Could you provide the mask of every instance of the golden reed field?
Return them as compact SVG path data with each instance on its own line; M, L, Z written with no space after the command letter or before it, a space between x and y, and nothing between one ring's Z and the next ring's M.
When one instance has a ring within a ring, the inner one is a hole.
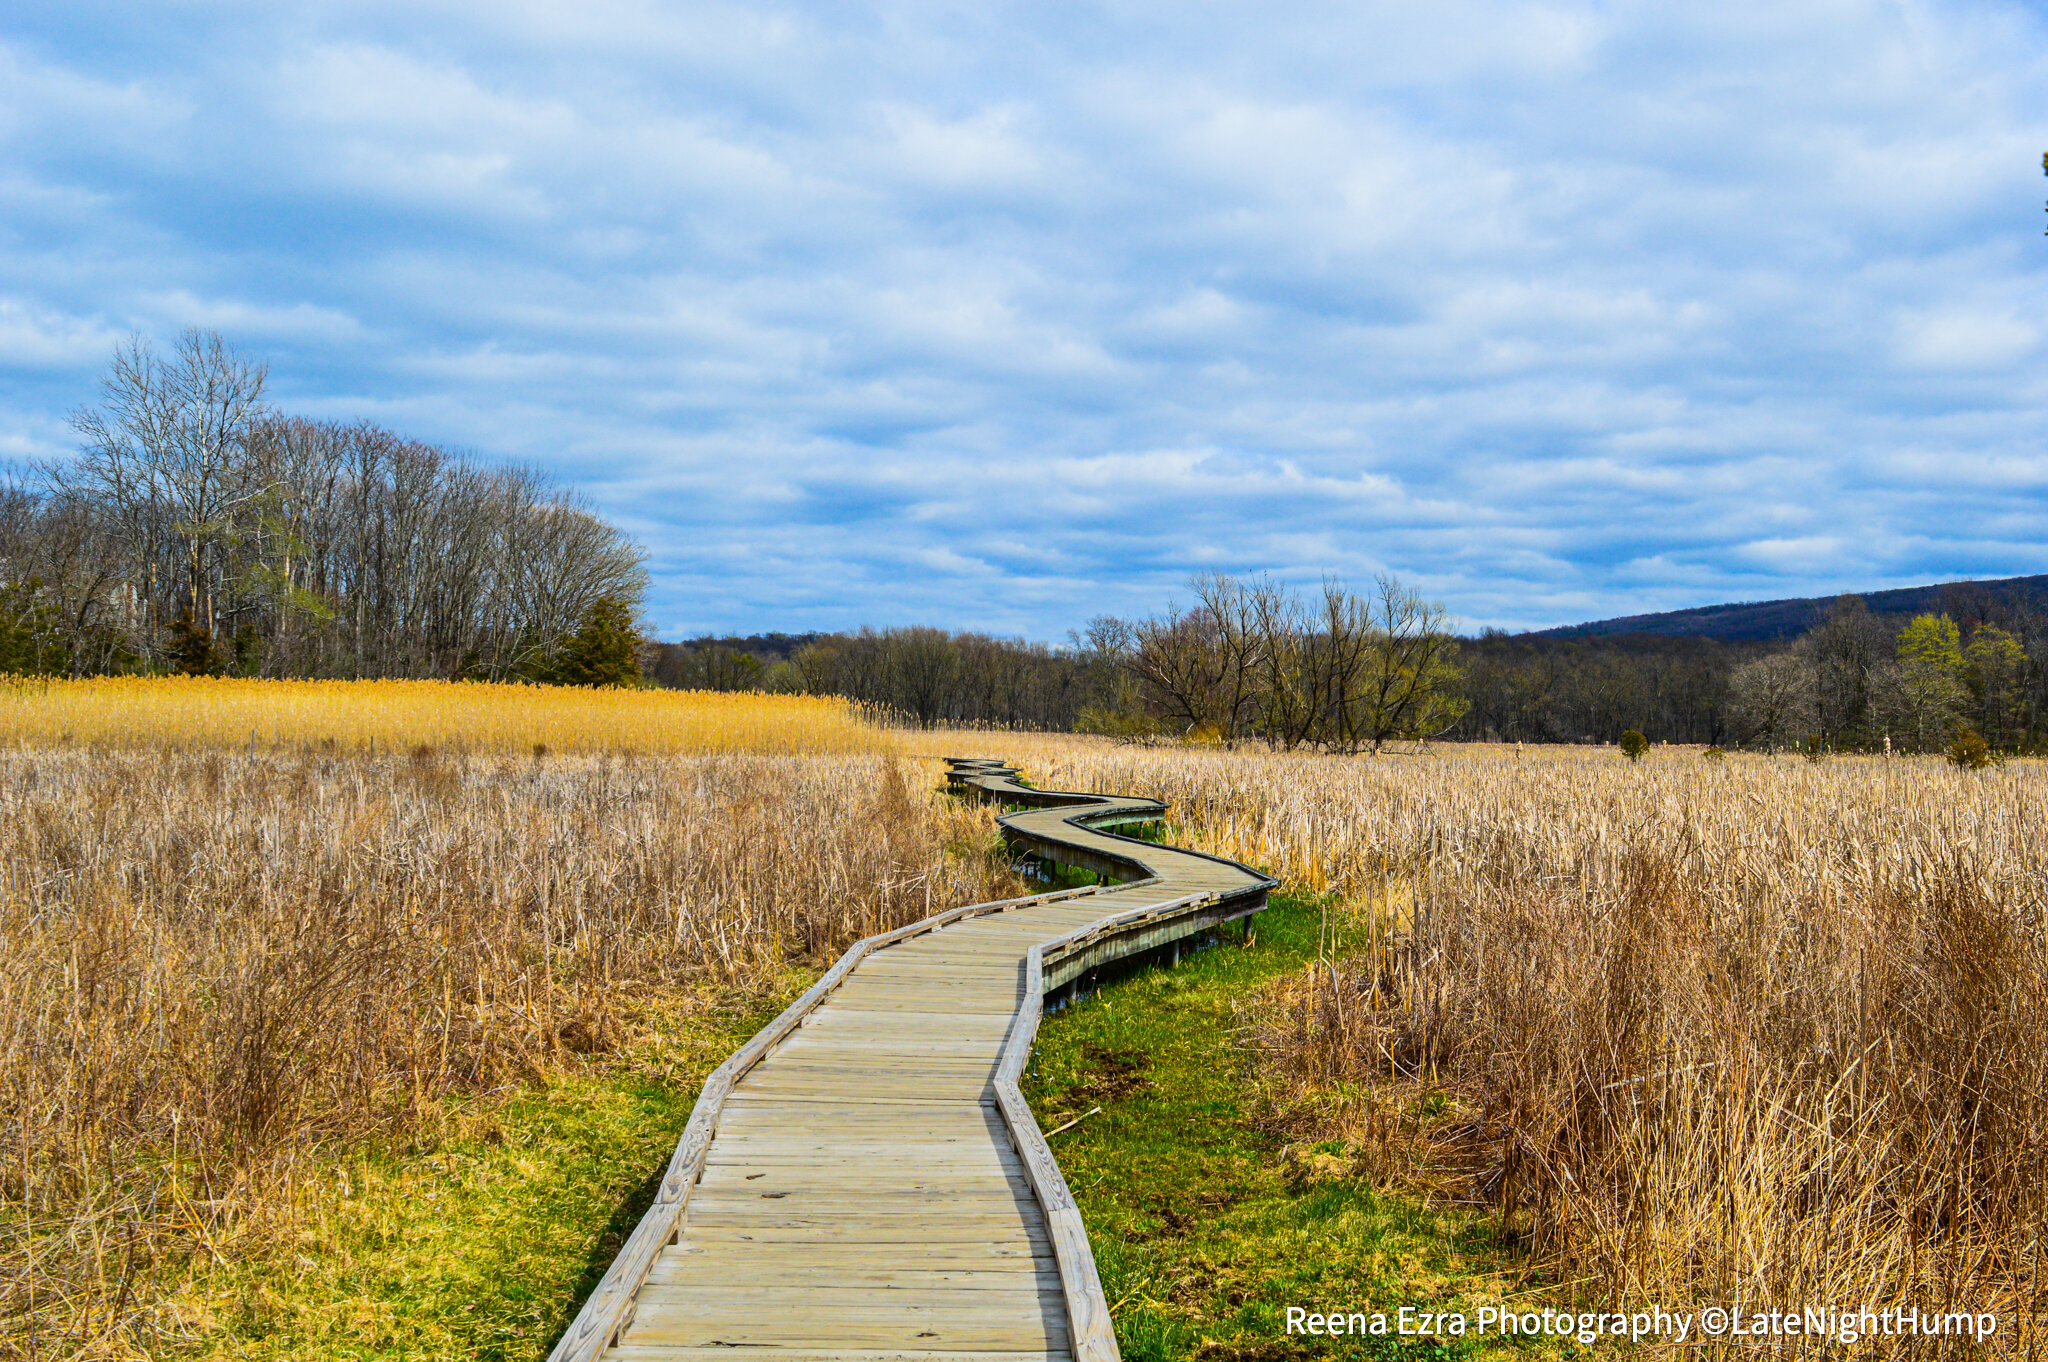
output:
M167 1356L191 1328L165 1294L179 1264L209 1253L271 1252L287 1187L318 1150L422 1121L446 1095L516 1087L607 1047L688 988L735 987L823 964L855 937L952 905L1016 892L987 812L936 793L939 754L1005 755L1041 785L1152 794L1170 801L1186 841L1263 866L1331 903L1331 957L1246 1011L1267 1084L1323 1112L1355 1149L1358 1175L1491 1208L1580 1301L1913 1304L1999 1309L2012 1327L2037 1311L2048 1150L2047 780L2032 761L1972 773L1929 759L1727 757L1661 747L1633 767L1611 749L1440 748L1380 759L1134 748L1043 734L886 733L832 702L457 686L155 683L13 688L0 703L0 1355L104 1357ZM1443 1093L1447 1116L1419 1143L1389 1124L1386 1094Z
M632 752L644 755L737 752L764 754L851 754L890 751L890 741L849 702L815 697L768 697L744 694L409 680L349 681L281 681L204 677L116 677L78 680L0 679L0 743L74 743L110 747L330 747L351 753L401 752L420 745L474 752L527 752L537 745L558 753Z

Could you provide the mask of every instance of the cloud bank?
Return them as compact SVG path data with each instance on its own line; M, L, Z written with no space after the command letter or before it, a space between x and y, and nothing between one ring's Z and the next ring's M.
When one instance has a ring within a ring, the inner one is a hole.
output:
M649 617L665 633L929 622L1054 638L1095 613L1153 610L1204 568L1358 580L1392 569L1476 625L1529 627L1708 602L2048 570L2042 148L2048 147L2048 25L2038 7L1991 3L1314 5L662 5L634 0L73 6L17 0L0 29L0 458L57 457L117 337L204 325L271 359L280 403L311 415L356 416L553 470L644 539L656 577Z

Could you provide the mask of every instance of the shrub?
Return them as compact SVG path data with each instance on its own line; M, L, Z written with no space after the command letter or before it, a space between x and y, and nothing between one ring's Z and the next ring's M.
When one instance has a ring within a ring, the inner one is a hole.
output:
M1727 752L1719 746L1708 746L1702 754L1703 758L1711 763L1720 763L1726 760Z
M1972 729L1964 728L1947 748L1947 758L1956 766L1973 770L1982 769L1995 763L1998 758L1983 737Z
M223 661L214 643L212 631L187 609L174 620L165 652L175 672L185 675L213 675L222 671Z
M1637 730L1631 729L1624 732L1620 739L1620 747L1624 755L1632 762L1638 762L1647 751L1650 745L1645 735Z
M1082 709L1077 717L1075 730L1080 733L1108 736L1120 744L1151 745L1166 736L1166 726L1156 718L1136 708L1120 708L1104 705L1090 705Z

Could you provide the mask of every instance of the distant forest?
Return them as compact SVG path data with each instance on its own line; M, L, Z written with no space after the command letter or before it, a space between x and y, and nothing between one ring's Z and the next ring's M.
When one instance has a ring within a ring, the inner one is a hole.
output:
M2005 750L2037 750L2048 733L2048 581L2022 579L1885 593L1875 599L1918 607L1913 613L1873 611L1856 596L1638 618L1650 628L1667 619L1688 633L1557 631L1456 638L1438 659L1441 700L1409 736L1515 742L1613 743L1631 729L1656 742L1847 750L1940 748L1967 727ZM1140 691L1135 640L1145 623L1100 619L1061 647L925 627L824 634L712 638L654 645L649 675L663 685L841 694L888 707L913 722L1041 729L1095 729L1145 739L1176 736L1207 724L1225 738L1271 738L1273 729L1254 713L1228 734L1214 721ZM1212 669L1219 685L1231 674L1276 676L1287 664L1259 658L1255 637L1247 656ZM1724 639L1695 632L1718 625L1735 633L1767 627L1780 637ZM1182 630L1212 622L1201 606L1178 619ZM1261 686L1239 687L1255 709ZM1788 617L1803 627L1792 637L1781 636ZM1310 626L1296 632L1327 639L1327 628Z

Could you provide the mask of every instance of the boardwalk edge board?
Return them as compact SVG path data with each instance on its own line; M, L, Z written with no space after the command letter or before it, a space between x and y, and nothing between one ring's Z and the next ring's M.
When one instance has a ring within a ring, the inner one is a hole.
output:
M1166 858L1211 862L1223 872L1215 888L1113 914L1029 947L1024 956L1025 985L989 1090L1045 1220L1066 1308L1071 1356L1078 1362L1118 1362L1112 1321L1077 1205L1018 1085L1043 1012L1044 994L1119 956L1136 955L1261 909L1276 880L1233 861L1111 833L1100 825L1157 820L1168 806L1156 800L1035 789L1016 783L1016 769L989 759L948 758L948 778L958 789L1029 808L997 820L1009 845L1030 854L1086 868L1122 882L965 906L857 942L808 990L707 1077L652 1204L549 1357L549 1362L594 1362L617 1344L634 1320L640 1294L664 1249L677 1241L732 1089L877 951L973 918L1160 883L1150 861ZM1047 825L1046 812L1071 809Z

